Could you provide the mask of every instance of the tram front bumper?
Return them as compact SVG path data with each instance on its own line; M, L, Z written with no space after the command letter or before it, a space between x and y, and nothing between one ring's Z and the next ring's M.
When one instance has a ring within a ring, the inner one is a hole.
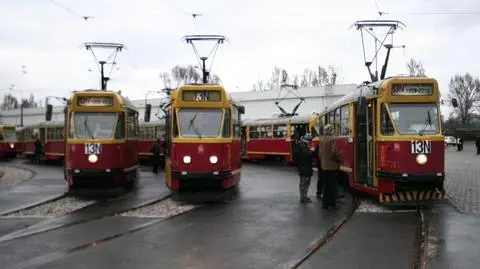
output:
M232 175L231 171L222 171L206 173L204 172L192 172L190 173L186 172L172 171L172 178L179 181L179 188L184 190L189 189L224 189L224 181L232 179L233 175Z
M112 168L108 169L66 169L67 177L70 176L73 181L73 185L104 185L108 186L117 184L120 174L121 176L122 169L118 168Z

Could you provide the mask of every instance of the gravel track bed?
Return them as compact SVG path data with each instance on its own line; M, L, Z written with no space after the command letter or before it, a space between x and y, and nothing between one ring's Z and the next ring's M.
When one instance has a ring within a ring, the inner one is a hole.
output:
M198 205L187 204L175 201L170 198L164 200L151 205L132 210L127 211L116 215L121 216L132 217L153 218L165 218L180 214L198 207Z
M11 213L5 216L17 216L22 217L26 216L43 217L57 217L74 211L89 205L95 203L95 201L87 201L72 197L66 197L61 199L37 206L32 208L26 209Z
M4 167L0 167L0 186L10 186L14 185L19 184L29 179L34 175L31 171L24 169L6 166L2 166Z
M356 213L394 213L411 212L415 212L415 209L391 209L385 206L383 206L372 201L367 200L363 200L359 205L359 206L356 211Z

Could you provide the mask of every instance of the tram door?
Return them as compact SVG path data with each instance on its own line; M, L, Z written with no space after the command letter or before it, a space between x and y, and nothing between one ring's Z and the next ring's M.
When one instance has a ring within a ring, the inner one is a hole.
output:
M242 126L241 129L241 133L242 151L242 156L246 156L247 154L247 128L246 126Z
M374 159L374 133L375 119L374 114L375 104L373 100L367 100L363 97L360 97L356 104L356 117L357 119L355 129L356 127L356 167L355 178L357 183L362 184L373 185Z

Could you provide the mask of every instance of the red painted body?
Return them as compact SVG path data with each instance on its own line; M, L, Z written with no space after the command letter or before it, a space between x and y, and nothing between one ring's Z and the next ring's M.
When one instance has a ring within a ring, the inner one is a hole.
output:
M34 155L35 151L35 147L34 142L36 141L30 140L26 140L28 141L24 141L24 152L23 152L26 157L29 157Z
M45 160L60 160L64 158L65 143L64 140L50 140L45 143L44 148L44 156Z
M110 175L115 185L121 185L135 179L137 169L138 153L138 140L125 140L125 142L113 143L108 143L102 144L102 152L96 156L98 156L98 161L94 163L90 163L84 151L84 144L67 142L67 152L65 162L65 169L67 172L67 181L69 186L85 183L81 181L88 176L83 176L83 178L77 177L75 170L97 179L99 184L103 183L102 180ZM91 180L92 179L88 179L90 184Z
M22 155L24 153L25 147L25 142L23 141L18 141L14 143L16 152L17 152L17 156Z
M410 141L378 141L374 147L375 155L373 173L380 172L395 174L431 174L444 173L445 162L444 155L445 146L443 141L432 141L432 149L430 154L427 154L428 160L426 164L422 165L417 164L416 159L417 154L411 154ZM351 137L348 143L348 137L340 137L336 139L336 146L342 158L341 166L348 176L348 180L350 187L365 192L375 195L382 193L392 193L396 192L394 179L386 177L377 177L378 185L376 188L370 188L356 183L356 178L355 173L356 169L355 158L355 139ZM350 169L350 171L346 173L345 168Z
M138 151L139 159L142 160L150 160L150 159L152 155L152 150L151 152L154 143L156 142L156 139L143 139L138 141ZM162 145L160 148L160 155L163 156L164 156L164 148ZM163 138L161 141L163 142ZM163 143L160 144L163 145Z
M171 158L172 188L173 191L178 191L182 184L183 180L187 185L189 181L196 181L194 185L203 185L197 181L205 181L213 182L222 189L228 189L237 185L240 180L240 170L242 165L241 158L241 139L236 139L231 142L223 143L183 143L173 142L171 146L172 150ZM187 155L191 157L191 162L187 164L183 162L183 158ZM217 163L210 163L210 156L217 156L218 160ZM185 171L188 175L177 176L174 174L180 174ZM213 173L218 171L219 175ZM193 178L187 178L191 176Z
M246 144L247 155L242 157L245 159L262 159L268 156L280 156L285 161L292 161L292 157L291 142L285 138L259 138L255 139L250 139Z
M15 148L15 142L3 141L1 141L0 144L0 156L3 158L11 158L16 156L17 152L17 151Z

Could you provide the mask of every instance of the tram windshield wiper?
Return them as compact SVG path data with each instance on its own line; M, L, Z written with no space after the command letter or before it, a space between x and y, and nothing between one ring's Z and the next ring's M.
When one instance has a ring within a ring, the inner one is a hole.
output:
M84 122L84 127L85 129L88 133L92 139L96 139L95 138L92 132L89 127L87 121L88 123L88 116L86 116Z
M420 136L423 136L423 134L427 126L431 126L432 122L430 113L427 109L427 118L425 124L423 128L419 133Z
M189 125L188 130L190 130L192 126L193 127L195 132L199 138L202 138L202 136L200 132L196 126L194 122L195 120L198 115L199 114L195 114L189 122Z

